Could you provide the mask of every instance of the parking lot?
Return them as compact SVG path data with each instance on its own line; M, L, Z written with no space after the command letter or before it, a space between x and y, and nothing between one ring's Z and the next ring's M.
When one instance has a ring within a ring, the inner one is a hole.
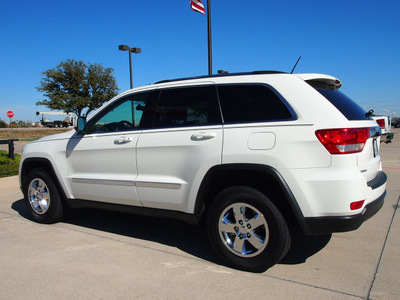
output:
M28 219L16 176L0 179L0 299L134 299L254 299L258 298L289 299L400 299L400 225L399 206L400 184L400 128L392 129L396 136L392 144L381 144L382 167L388 176L387 194L383 208L357 231L316 237L300 237L295 240L292 248L282 262L262 274L247 273L225 267L215 255L202 228L175 221L102 211L82 210L69 214L63 222L52 225L37 224Z

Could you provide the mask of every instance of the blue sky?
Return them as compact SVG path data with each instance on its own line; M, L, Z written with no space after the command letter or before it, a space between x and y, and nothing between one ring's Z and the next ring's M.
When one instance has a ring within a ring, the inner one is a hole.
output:
M207 17L191 10L189 0L150 1L136 0L125 1L85 0L53 1L1 0L0 8L0 118L7 121L6 111L14 110L14 120L37 121L36 110L47 111L47 108L34 105L44 97L34 88L40 85L41 72L54 67L66 59L82 60L113 68L121 93L129 88L129 68L127 52L118 51L118 45L123 44L142 48L142 53L133 55L133 87L154 83L159 80L207 74ZM260 70L276 70L290 72L298 57L302 58L295 72L302 73L323 73L335 76L343 81L342 91L366 108L374 108L377 114L391 114L400 117L400 20L400 0L380 1L338 1L252 0L211 0L213 52L213 73L220 69L236 72Z

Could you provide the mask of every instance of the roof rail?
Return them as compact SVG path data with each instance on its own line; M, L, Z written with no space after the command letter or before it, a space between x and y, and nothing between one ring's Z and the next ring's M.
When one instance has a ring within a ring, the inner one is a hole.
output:
M286 72L274 71L252 71L254 72L250 72L230 73L218 74L208 75L189 77L187 77L175 79L164 80L156 82L155 84L166 83L170 82L186 80L199 79L207 78L222 77L234 76L251 75L270 74L287 74Z

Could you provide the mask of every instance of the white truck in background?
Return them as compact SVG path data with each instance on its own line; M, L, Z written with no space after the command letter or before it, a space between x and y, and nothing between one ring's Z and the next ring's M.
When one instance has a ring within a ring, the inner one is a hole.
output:
M395 134L391 133L391 120L389 116L386 116L382 115L380 116L372 116L373 119L377 122L381 129L382 136L381 138L381 142L390 143L391 143L392 140Z
M39 112L36 112L37 117L42 116L41 120L40 121L41 125L46 127L53 128L62 127L66 128L73 125L73 114L71 113L57 112L41 112L37 111ZM58 120L52 121L47 117L45 117L49 115L59 115L64 116L64 120Z

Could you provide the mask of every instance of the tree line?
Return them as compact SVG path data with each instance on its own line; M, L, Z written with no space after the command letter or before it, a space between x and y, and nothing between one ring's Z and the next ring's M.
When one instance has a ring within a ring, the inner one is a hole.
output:
M16 120L18 121L12 121L11 123L11 127L16 128L27 128L32 126L32 122L28 121L27 122L20 120ZM10 128L10 124L5 122L6 121L0 120L0 128Z

